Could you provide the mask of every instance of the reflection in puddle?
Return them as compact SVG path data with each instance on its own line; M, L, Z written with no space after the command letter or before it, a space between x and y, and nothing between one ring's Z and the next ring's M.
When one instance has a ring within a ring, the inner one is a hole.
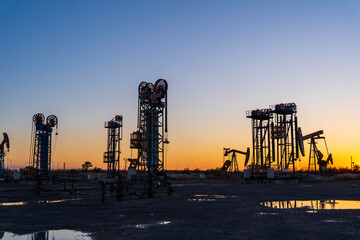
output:
M317 210L337 210L356 209L360 209L360 201L344 200L314 200L300 201L292 200L290 201L279 201L265 202L259 203L263 206L272 208L283 209L303 208L307 208Z
M84 240L91 240L90 234L72 230L67 230L63 229L65 230L52 230L21 235L17 235L9 232L0 232L0 239L3 240L29 240L27 239L36 240L65 240L69 239Z
M194 199L189 199L186 201L196 201L200 202L205 201L215 201L216 199L202 198L203 199L196 198L192 198Z
M158 221L158 222L147 224L138 224L134 226L137 228L143 229L147 228L160 225L167 225L171 223L171 221Z
M329 223L342 223L346 222L342 220L328 219L329 220L325 220L322 222Z
M258 213L254 213L257 215L278 215L281 213L268 213L264 212L260 212Z
M188 201L215 201L217 199L235 198L238 196L231 196L219 195L215 195L199 194L194 194L194 197L202 197L200 198L196 198L188 199Z
M45 204L58 203L68 201L82 200L80 199L82 198L70 198L72 199L68 199L52 200L42 200L36 201L18 202L12 202L0 203L0 206L14 206L25 205L32 204L47 203Z

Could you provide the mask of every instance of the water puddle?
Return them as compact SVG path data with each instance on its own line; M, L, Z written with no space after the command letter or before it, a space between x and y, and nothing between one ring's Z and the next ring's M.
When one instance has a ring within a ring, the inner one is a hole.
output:
M181 187L185 186L185 184L172 184L173 187Z
M194 197L196 198L187 199L187 201L196 201L200 202L211 201L216 201L216 199L222 199L231 198L235 198L238 196L233 196L219 195L215 195L199 194L194 194Z
M341 210L360 209L360 201L346 200L312 200L302 201L293 200L289 201L281 201L263 202L259 204L262 206L279 209L287 209L302 208L306 208L316 210Z
M78 240L92 240L90 234L78 231L64 229L62 230L51 230L21 235L17 235L13 233L9 232L1 232L0 230L0 239L3 240L29 240L27 239L36 240L65 240L69 239Z
M216 199L202 198L194 198L192 199L187 199L187 201L194 201L201 202L212 201L216 201Z
M271 213L262 212L258 212L260 213L254 213L257 215L278 215L281 213L275 213L269 212Z
M42 200L34 201L16 202L12 202L0 203L0 206L18 206L31 204L35 204L46 203L46 204L59 203L69 201L81 200L81 198L72 198L70 199L51 200Z
M135 228L144 229L151 227L165 225L167 225L171 223L171 221L156 221L158 222L147 224L139 224L135 225Z
M324 220L323 222L328 223L344 223L346 222L342 220L330 219L326 219L328 220Z

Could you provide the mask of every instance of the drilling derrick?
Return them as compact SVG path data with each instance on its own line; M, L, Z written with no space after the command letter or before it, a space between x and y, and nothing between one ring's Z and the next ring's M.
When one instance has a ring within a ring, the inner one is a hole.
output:
M52 140L52 136L53 128L56 127L56 134L57 136L58 118L54 115L49 115L46 119L45 123L45 117L42 113L38 113L33 116L33 128L32 141L33 147L32 158L30 164L35 170L35 177L42 179L48 179L51 175L51 156Z
M284 104L276 104L272 111L274 115L274 121L271 128L272 132L272 146L276 162L277 162L278 170L281 173L286 173L290 167L295 175L295 162L299 157L299 150L297 138L297 115L296 117L297 109L295 103L290 103Z
M6 146L8 151L9 151L9 147L10 145L8 135L5 133L3 133L3 136L4 138L0 145L0 178L4 178L5 174L5 155L6 155L4 150L4 146Z
M165 79L158 79L154 84L145 82L141 82L138 89L138 130L131 134L130 141L130 148L138 150L138 156L137 167L146 177L146 183L145 190L147 194L151 196L158 186L163 184L169 188L169 183L165 181L164 162L165 164L165 154L164 150L165 144L169 143L167 137L167 95L168 85Z
M252 161L250 165L248 166L254 175L258 171L263 172L267 170L265 169L271 168L271 164L273 161L271 145L271 136L270 129L273 117L271 109L256 109L258 110L247 111L247 118L252 119L252 138L253 152Z
M116 115L111 121L105 122L105 127L108 131L107 150L104 154L104 159L103 157L104 163L108 164L107 165L107 174L108 178L112 178L119 177L120 169L120 142L122 138L122 116L120 115Z

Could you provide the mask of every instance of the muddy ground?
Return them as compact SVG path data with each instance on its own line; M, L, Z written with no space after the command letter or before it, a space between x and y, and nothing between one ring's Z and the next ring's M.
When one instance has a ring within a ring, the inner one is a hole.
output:
M304 209L272 209L260 205L261 202L276 200L302 200L329 199L360 200L360 181L327 182L319 183L263 184L240 184L236 181L205 180L207 181L183 181L173 182L175 193L170 197L160 193L153 198L138 199L136 196L126 197L123 202L118 202L114 199L101 203L100 184L90 183L82 183L78 184L80 191L76 197L82 199L57 203L32 203L21 206L0 206L0 230L23 234L45 230L70 229L93 233L94 239L249 239L360 239L360 210L320 210L313 214ZM63 192L52 192L42 193L42 197L35 197L35 193L30 189L34 186L18 185L0 185L0 202L10 202L44 200L56 200L72 197Z

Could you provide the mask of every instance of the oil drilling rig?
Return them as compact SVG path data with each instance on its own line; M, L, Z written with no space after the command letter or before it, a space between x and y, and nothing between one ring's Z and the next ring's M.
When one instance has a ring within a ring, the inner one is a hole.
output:
M274 116L274 121L271 126L272 132L272 144L273 152L278 169L279 174L286 174L290 168L295 175L295 162L299 157L299 152L297 132L297 128L298 126L296 112L297 114L297 107L295 103L288 103L284 104L283 103L275 105L272 109Z
M50 179L51 175L51 166L52 144L52 138L53 128L56 127L56 136L58 133L58 118L54 115L49 115L45 120L45 116L41 113L36 113L33 117L32 142L31 140L32 152L32 157L30 160L30 166L35 169L35 178L42 180Z
M146 82L141 82L138 88L138 127L137 131L133 132L130 137L130 148L137 149L138 153L137 161L132 159L140 172L142 172L145 177L145 193L151 196L159 186L164 186L168 188L168 193L171 194L171 184L166 179L164 168L165 160L165 145L169 143L168 139L167 116L167 98L168 84L166 80L162 79L158 79L154 84Z
M120 156L120 142L122 138L122 119L123 119L121 115L116 115L112 120L105 122L105 128L106 128L108 132L107 139L107 150L104 154L103 160L107 165L107 176L108 178L112 178L119 177L120 175L120 160L119 162Z
M238 166L236 154L246 155L245 156L244 168L246 166L249 160L250 156L250 148L247 148L247 151L245 152L239 150L227 148L224 148L223 151L223 165L221 169L219 169L223 172L231 172L229 173L236 172L234 173L239 172L239 168ZM231 153L231 159L229 159L225 160L228 156L229 158Z
M306 156L305 155L304 141L310 139L309 163L308 166L308 175L312 169L316 175L317 171L317 164L318 166L319 172L322 173L327 170L329 164L333 165L333 161L332 154L328 152L327 144L324 136L322 136L324 132L321 130L303 136L301 128L299 126L298 131L298 140L299 146L302 156ZM317 144L318 144L317 140L322 140L324 141L327 153L327 160L323 160L324 155L323 154L318 148Z
M248 166L250 171L251 171L251 175L256 175L260 173L265 173L266 169L271 168L271 164L273 161L271 143L271 133L270 131L272 123L273 115L272 111L269 107L268 109L260 109L249 111L247 111L247 118L250 118L252 121L252 138L253 152L252 161L250 165Z
M4 148L6 145L8 152L9 150L10 144L8 135L6 134L8 133L3 133L3 140L0 145L0 178L4 178L5 176L5 153Z
M295 162L299 157L299 153L297 125L297 108L295 103L280 103L265 109L260 109L249 111L248 110L246 116L252 120L252 139L253 151L252 162L244 172L244 176L250 176L262 177L266 173L268 178L274 178L274 168L277 169L278 176L286 176L290 168L295 175Z

